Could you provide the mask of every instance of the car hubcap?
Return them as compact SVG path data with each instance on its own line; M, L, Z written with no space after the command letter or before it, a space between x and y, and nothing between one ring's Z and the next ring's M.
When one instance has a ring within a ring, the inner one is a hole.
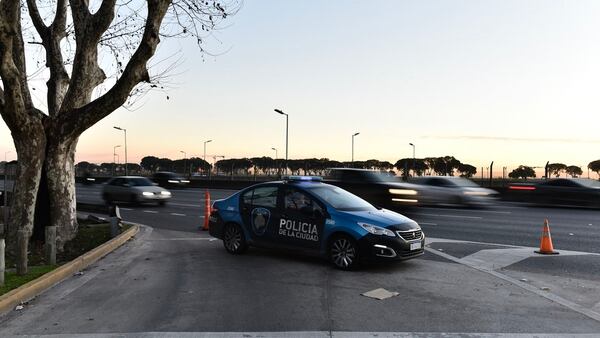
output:
M335 265L345 268L351 266L356 256L356 251L354 247L350 241L346 239L338 239L333 243L331 251L332 251L332 258Z
M233 251L234 251L238 250L241 245L241 233L234 227L229 227L226 232L225 237L225 244L228 250Z

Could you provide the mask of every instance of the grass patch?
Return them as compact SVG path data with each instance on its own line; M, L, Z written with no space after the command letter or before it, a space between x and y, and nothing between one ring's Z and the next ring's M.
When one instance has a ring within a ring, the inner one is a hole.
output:
M17 276L14 270L15 266L15 262L14 257L6 256L6 267L8 271L5 274L5 285L0 288L0 296L41 276L46 273L51 271L57 267L70 261L95 248L110 240L110 224L106 224L80 225L76 237L65 244L63 251L57 254L57 259L58 265L53 266L48 264L45 260L43 247L43 243L30 243L30 253L28 257L28 265L29 273L24 276ZM134 225L124 223L122 232L132 227Z
M9 272L5 274L5 285L0 288L0 296L31 281L56 268L58 266L44 265L41 266L33 266L29 267L29 273L23 276L19 276L14 272Z

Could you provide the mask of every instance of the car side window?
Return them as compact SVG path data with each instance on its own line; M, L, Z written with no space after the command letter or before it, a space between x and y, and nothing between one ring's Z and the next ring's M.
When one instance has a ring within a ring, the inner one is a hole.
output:
M255 207L276 208L277 201L278 187L260 187L253 190L252 199L252 206Z
M241 199L243 205L250 206L252 203L252 197L254 190L255 189L252 189L242 194Z
M323 210L320 205L316 202L310 196L305 193L295 189L287 188L284 192L284 209L286 212L299 213L303 214L307 216L313 216L319 214L323 214Z
M125 181L121 178L116 178L118 179L114 179L111 183L110 181L110 185L115 186L119 186L123 184L124 182Z

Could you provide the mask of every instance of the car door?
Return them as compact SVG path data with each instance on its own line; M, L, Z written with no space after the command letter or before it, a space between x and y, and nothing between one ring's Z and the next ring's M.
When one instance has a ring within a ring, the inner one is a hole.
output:
M277 206L279 191L277 184L257 187L246 191L240 196L240 211L243 224L253 243L260 246L270 246L276 240L277 234L277 229L280 216Z
M324 205L307 192L294 186L282 186L282 192L280 201L281 209L281 215L278 226L277 241L286 248L313 254L318 253L323 236L325 221L325 209Z

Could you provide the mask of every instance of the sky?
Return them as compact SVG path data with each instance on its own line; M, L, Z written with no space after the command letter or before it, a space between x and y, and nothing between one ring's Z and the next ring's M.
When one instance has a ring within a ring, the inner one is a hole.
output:
M151 92L138 102L135 110L119 109L83 134L77 148L76 161L112 162L114 145L123 145L123 133L112 128L116 125L127 129L128 162L137 162L145 155L178 158L203 155L203 142L210 139L206 152L208 160L215 155L234 157L275 156L274 146L280 158L285 156L285 118L272 110L278 108L289 114L289 158L325 157L347 162L351 157L351 135L356 133L354 155L356 160L378 159L393 162L413 155L412 142L418 158L451 155L478 168L487 167L493 160L496 175L505 166L511 169L519 165L542 166L548 161L580 166L585 169L589 162L600 158L600 23L600 1L429 1L288 1L246 0L238 13L228 18L207 42L205 47L214 55L202 54L192 39L163 40L154 60L180 60L170 79L169 92ZM0 121L0 152L13 151L6 156L14 160L15 154L10 134L4 123ZM122 147L117 149L123 162Z

